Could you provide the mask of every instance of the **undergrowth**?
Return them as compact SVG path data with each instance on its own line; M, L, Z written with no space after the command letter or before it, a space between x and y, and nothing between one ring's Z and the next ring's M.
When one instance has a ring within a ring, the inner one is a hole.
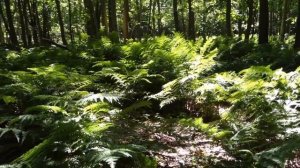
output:
M178 34L173 37L161 36L142 41L130 41L125 45L116 44L105 38L88 45L79 45L70 51L54 48L41 48L25 49L19 52L1 50L0 67L0 155L0 162L8 167L124 167L157 167L155 159L148 156L146 147L133 144L120 145L104 140L101 135L109 128L115 126L115 121L121 118L130 119L130 116L145 113L152 114L158 112L175 116L184 111L189 117L181 119L179 123L185 126L192 126L218 141L233 155L237 158L236 163L253 167L284 167L287 160L293 158L294 153L299 147L299 95L300 81L299 54L295 53L290 45L286 44L271 43L270 46L258 46L253 42L246 43L233 39L214 37L209 38L205 42L201 39L195 42L187 41Z

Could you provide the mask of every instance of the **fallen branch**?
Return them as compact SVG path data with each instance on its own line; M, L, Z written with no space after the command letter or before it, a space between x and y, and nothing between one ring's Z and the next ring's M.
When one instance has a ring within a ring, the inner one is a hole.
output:
M52 45L54 45L60 48L64 49L69 50L67 46L65 45L60 44L55 42L51 40L46 38L42 38L43 41L47 42Z

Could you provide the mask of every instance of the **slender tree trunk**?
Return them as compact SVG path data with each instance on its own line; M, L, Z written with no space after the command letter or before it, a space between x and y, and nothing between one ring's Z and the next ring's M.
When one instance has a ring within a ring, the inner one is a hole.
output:
M14 22L12 14L10 0L4 0L5 4L7 19L8 23L9 31L10 40L13 45L18 48L19 46L19 44L16 33L14 26Z
M3 7L2 8L2 3L0 0L0 13L2 21L3 21L6 32L6 34L9 34L9 29L8 22L4 14Z
M27 42L29 47L33 46L32 45L32 37L29 27L29 18L27 8L28 0L24 0L23 3L23 11L25 24L25 28L27 37Z
M155 34L156 30L156 16L155 18L156 14L156 0L153 0L152 16L152 26L153 34Z
M286 31L287 25L286 26L286 21L288 13L289 7L289 0L283 0L282 13L280 28L280 41L283 42L284 42L284 39Z
M107 7L106 9L107 5L107 0L102 0L101 3L101 25L104 27L104 31L106 35L108 31L108 27L107 14Z
M300 0L298 0L298 14L297 18L296 33L295 42L294 46L295 50L299 51L300 49Z
M129 35L129 0L124 0L124 4L122 5L124 5L123 18L124 23L123 24L123 29L124 39L126 42L126 39L130 38Z
M181 11L180 9L181 15L181 29L183 33L184 31L185 36L187 31L186 30L185 17L184 12L185 14L183 6L185 5L183 3L185 2L183 0L179 0L179 1L181 5Z
M68 0L68 11L69 17L68 15L69 19L69 31L71 42L72 43L74 43L74 37L72 25L72 11L71 0Z
M43 9L42 13L43 19L43 26L42 30L43 28L42 35L43 39L50 39L50 32L51 26L50 17L50 13L49 9L50 11L48 4L44 2L43 5Z
M67 42L65 33L64 24L62 16L60 2L59 0L55 0L57 10L58 20L60 28L61 34L61 38L64 45L67 45Z
M178 7L178 0L173 0L173 12L174 20L175 30L176 32L180 32L181 31L180 28L179 22Z
M161 5L160 0L155 1L157 2L157 7L158 17L157 22L158 30L159 36L162 32L162 24L161 19L162 21L161 9Z
M112 32L118 32L117 23L116 8L116 0L110 0L108 1L109 15L109 31Z
M202 30L203 28L202 36L205 43L207 39L206 30L206 22L207 18L206 14L205 14L203 15L202 16L202 22L201 26L202 24ZM207 13L207 11L206 0L203 0L203 3L204 13Z
M269 15L268 0L259 0L260 7L259 8L259 44L268 44L268 38L269 32L268 34L269 24Z
M2 24L2 20L0 17L0 44L1 44L5 43L4 30L3 32Z
M37 38L37 43L35 44L39 45L42 40L42 30L40 22L38 9L37 5L37 1L35 0L33 0L31 9L33 13L33 17L34 21L33 22L34 28L36 32Z
M247 28L245 34L245 41L248 42L249 40L250 34L252 29L254 13L253 9L254 7L254 1L252 0L247 0L248 6L248 11L249 9L248 13Z
M17 1L19 16L21 28L21 36L24 47L28 47L27 39L26 34L25 24L23 11L22 10L22 5L21 0L19 0Z
M188 24L189 22L188 27L188 38L191 40L195 40L195 17L194 12L192 6L192 0L188 0L188 17L189 15Z
M151 28L151 24L152 10L152 6L153 0L149 0L149 15L148 20L148 24Z
M231 0L227 0L226 3L226 34L228 37L232 37L232 33L231 22Z

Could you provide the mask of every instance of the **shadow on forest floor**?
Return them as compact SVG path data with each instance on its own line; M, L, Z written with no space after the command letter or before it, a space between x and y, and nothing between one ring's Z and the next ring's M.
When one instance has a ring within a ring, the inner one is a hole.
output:
M135 144L144 146L147 150L149 155L156 159L159 167L167 167L172 168L183 167L228 167L228 165L236 160L222 148L218 143L207 137L204 133L200 132L194 128L183 126L179 123L179 119L168 117L164 118L158 115L155 117L150 119L147 117L143 117L127 119L119 119L116 123L116 127L112 127L104 133L103 138L109 141L111 141L117 144Z

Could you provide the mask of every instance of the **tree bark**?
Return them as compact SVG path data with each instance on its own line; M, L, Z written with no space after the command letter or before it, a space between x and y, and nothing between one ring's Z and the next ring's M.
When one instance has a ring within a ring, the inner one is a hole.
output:
M19 47L19 43L17 37L14 25L14 22L11 9L10 6L11 8L10 0L4 0L5 4L7 19L8 23L9 31L10 40L13 45L18 48Z
M124 5L123 18L124 23L123 24L123 33L124 39L126 42L126 39L130 38L129 35L129 0L124 0L124 4L122 5Z
M226 34L228 37L232 37L232 33L231 22L231 0L227 0L226 3Z
M259 0L260 7L259 8L259 44L268 44L268 39L269 19L269 15L268 0Z
M88 13L88 17L86 23L87 34L89 35L90 40L93 40L97 38L98 32L99 31L97 27L97 23L95 14L95 10L93 1L89 0L84 0L84 4L87 12Z
M245 41L248 42L249 40L250 35L252 28L254 17L253 19L254 15L254 1L252 0L247 0L248 8L248 15L247 26L245 34Z
M194 12L192 6L192 0L188 0L188 17L189 15L188 24L189 22L188 27L188 38L191 40L195 40L195 19Z
M43 5L43 9L42 13L43 19L43 25L42 38L45 38L50 39L50 32L51 26L50 17L50 13L48 4L44 2Z
M18 0L17 3L19 15L19 17L21 28L21 36L24 47L28 47L27 39L26 35L26 31L25 24L24 15L23 13L21 0Z
M58 20L60 28L61 34L61 38L64 45L67 45L67 42L64 28L64 24L62 16L60 2L59 0L55 0L57 10Z
M28 0L24 0L23 3L23 10L25 25L26 34L27 38L28 47L31 47L32 45L32 37L29 27L29 18L27 8Z
M0 17L0 44L1 44L5 43L4 30L3 32L2 24L2 20Z
M74 37L72 25L72 11L71 0L68 0L68 11L69 17L68 15L69 19L69 31L71 42L72 43L74 43Z
M2 8L2 3L0 0L0 13L2 21L3 21L6 32L6 34L9 34L9 28L7 20L4 14L3 7Z
M298 0L298 14L297 18L296 33L295 42L294 46L295 50L300 51L300 0Z
M283 42L284 42L284 39L286 31L287 25L286 26L286 21L288 13L289 7L289 0L283 0L282 13L280 28L280 41Z
M116 8L116 0L110 0L108 1L109 15L109 32L118 32L117 23Z
M161 9L161 5L160 0L155 1L157 2L157 9L158 15L157 22L158 30L158 34L161 35L162 31L162 24L161 19L162 21Z
M107 5L107 0L102 0L101 3L101 9L100 7L101 11L101 24L104 28L104 33L107 34L108 30L107 14L107 7L106 9Z
M173 0L173 14L174 20L175 30L176 32L180 32L181 31L180 28L179 20L178 9L178 0Z

